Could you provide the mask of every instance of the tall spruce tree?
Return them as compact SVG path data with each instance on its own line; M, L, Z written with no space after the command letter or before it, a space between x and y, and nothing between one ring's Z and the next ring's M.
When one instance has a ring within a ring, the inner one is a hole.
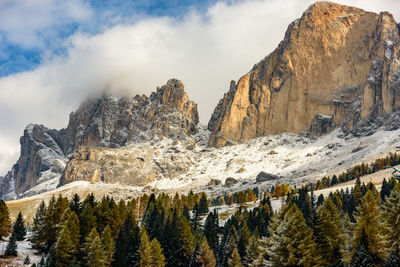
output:
M259 261L260 254L260 248L259 250L260 245L259 238L258 229L257 227L250 239L250 240L249 244L246 249L246 262L248 266L256 266Z
M124 222L122 225L115 243L116 249L115 258L112 266L119 267L131 267L136 266L139 262L139 257L138 250L140 246L140 233L136 221L132 216L131 213L128 213Z
M180 231L180 235L182 242L182 254L183 252L182 258L182 262L181 260L182 265L188 266L190 263L192 256L194 248L195 248L196 242L194 235L192 233L190 225L185 216L182 217L182 222Z
M214 209L214 212L210 212L207 217L204 226L203 231L203 235L205 236L210 247L213 251L215 255L216 254L218 250L219 243L218 236L218 227L219 229L218 220L218 215Z
M15 234L13 232L7 244L6 250L5 251L5 255L8 256L17 256L17 238Z
M8 208L3 200L0 199L0 240L7 236L11 233L11 221L9 212Z
M248 228L247 224L245 220L243 220L240 232L238 243L237 245L238 251L241 257L242 261L246 261L247 255L247 248L249 244L250 240L250 232Z
M143 267L152 266L152 255L150 246L149 237L144 227L141 232L141 241L139 251L140 259L139 263L139 267Z
M316 252L316 246L313 240L311 231L307 227L304 218L302 214L295 204L290 205L292 206L283 206L278 214L273 219L273 221L270 226L270 232L271 234L268 241L269 245L267 249L267 253L270 258L272 266L320 266L320 258Z
M368 190L366 194L362 199L361 204L357 210L358 215L356 216L357 224L354 231L353 247L357 247L360 241L361 237L363 231L365 231L367 242L368 240L368 248L375 263L378 264L382 262L386 258L386 254L387 250L385 246L382 233L381 214L379 206L377 204L376 200L372 191Z
M237 249L238 248L234 248L234 249L228 260L228 264L226 264L230 267L243 267L239 253Z
M391 193L390 197L386 199L386 203L383 207L384 211L383 213L385 238L388 242L388 246L396 255L396 256L400 258L400 210L400 184L397 184L394 189Z
M351 263L351 267L361 267L359 266L366 267L371 267L375 266L373 256L370 250L369 251L368 239L367 235L364 229L362 229L358 243L352 260Z
M73 197L70 201L70 210L76 213L78 217L79 218L81 214L82 210L82 203L81 203L79 195L75 193Z
M15 233L17 241L22 241L25 239L26 235L26 228L23 219L22 213L20 212L19 212L16 220L13 226L13 232Z
M207 239L203 237L203 241L201 243L198 255L197 256L196 262L199 266L206 267L213 267L216 265L216 261L212 250L210 248L207 242Z
M66 267L74 265L76 263L76 259L77 247L73 242L71 239L71 233L68 227L64 226L61 231L57 241L55 249L56 249L57 265L59 267Z
M36 210L35 215L33 219L33 225L32 227L30 240L33 245L34 248L41 250L45 249L42 245L43 240L40 234L43 232L42 227L44 227L44 222L46 211L46 206L43 200L40 204L38 209Z
M86 241L84 245L85 259L85 265L89 267L102 267L107 266L105 253L102 245L101 240L95 228L94 227L86 239Z
M208 208L208 202L207 197L205 193L203 193L200 199L199 203L198 210L200 214L205 214L209 211Z
M317 214L317 218L314 234L315 232L314 238L317 244L318 252L322 257L324 266L332 266L338 258L338 254L342 255L343 250L345 246L346 238L343 227L343 223L340 216L338 209L329 197L324 203L322 207L318 210ZM339 249L339 251L335 250Z
M152 241L150 246L152 258L152 266L155 267L164 267L165 265L165 258L163 254L163 250L161 247L161 245L157 239L158 238L154 238Z
M112 236L112 232L110 227L107 225L104 230L101 237L102 245L104 249L105 262L108 267L113 261L115 251L115 247L114 240Z

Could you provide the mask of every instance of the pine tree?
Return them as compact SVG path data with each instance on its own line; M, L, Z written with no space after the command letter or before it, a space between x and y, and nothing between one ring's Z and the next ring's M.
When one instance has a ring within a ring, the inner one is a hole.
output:
M136 266L139 262L139 256L138 251L140 244L140 233L137 224L135 220L130 213L128 213L124 222L122 225L115 243L116 251L114 256L114 260L113 265L117 267L127 267Z
M77 251L77 247L73 242L71 239L71 233L68 227L64 226L61 231L56 244L56 248L57 266L59 267L70 266L75 263L76 258L75 257Z
M389 198L386 199L386 202L383 208L384 208L383 216L384 220L384 228L386 236L385 240L387 240L392 251L399 253L400 251L400 184L397 184L391 194ZM400 255L398 254L395 256L400 257Z
M375 263L379 263L385 258L386 252L382 235L382 226L380 221L381 217L380 210L378 206L375 198L372 192L369 189L365 196L363 197L361 205L357 208L358 216L356 216L357 222L354 233L353 243L353 247L357 247L360 241L362 232L365 231L366 237L368 241L368 248Z
M17 256L17 239L15 234L13 233L10 238L5 251L5 255L8 256Z
M182 217L182 223L180 232L180 236L182 240L182 245L183 253L182 264L187 266L190 263L194 248L195 248L196 242L193 234L192 233L191 228L189 223L186 219L186 217Z
M311 231L307 227L304 218L302 214L295 204L290 205L292 206L283 206L276 216L274 217L269 230L271 234L268 241L269 245L267 253L273 266L316 266L320 265L320 259L316 252L316 246L313 240Z
M218 214L214 211L214 213L210 212L206 219L204 226L203 233L206 238L209 245L215 254L217 252L218 248L218 227L219 229L218 220Z
M29 253L24 260L24 264L26 265L30 264L30 260Z
M81 214L82 210L82 204L80 200L80 198L78 194L74 194L74 195L70 202L70 210L76 213L78 217L79 218Z
M223 251L223 257L222 261L225 266L228 262L228 259L232 256L235 249L237 250L238 235L236 230L235 226L232 226L230 230L229 236L227 240L227 244L224 246Z
M141 232L141 242L140 246L139 251L140 258L139 265L141 267L151 266L152 262L152 257L150 245L149 238L145 229L144 227Z
M0 200L0 240L7 236L11 233L11 221L9 211L4 201L2 200Z
M204 237L200 247L199 253L197 257L196 263L203 267L213 267L216 265L216 261L212 250L210 248L207 242L207 239L205 238Z
M41 201L39 208L36 211L35 215L33 219L33 226L32 228L30 240L33 245L34 248L42 250L44 249L42 242L43 242L43 239L41 235L44 232L42 228L44 227L44 222L46 211L46 206L44 202L45 201Z
M86 239L86 241L84 247L86 265L89 267L100 267L107 266L105 256L104 250L102 245L101 240L95 228L94 227Z
M165 265L165 258L162 252L163 251L160 244L156 238L155 237L152 241L150 246L152 258L152 266L155 267L164 267Z
M81 236L80 242L82 245L85 241L85 237L88 236L92 229L96 227L97 226L96 222L96 218L94 215L94 210L90 204L89 200L84 204L83 205L83 209L79 220L80 224L80 238Z
M208 211L208 203L206 194L203 193L200 199L199 205L198 208L200 210L198 210L200 214L206 214Z
M238 251L241 257L242 261L245 261L247 256L247 254L246 250L248 245L249 245L250 239L250 233L246 222L245 219L242 223L242 225L241 229L237 246Z
M231 256L229 257L228 262L228 266L231 267L243 267L240 256L237 249L235 247L234 249Z
M357 267L361 266L366 267L371 267L375 266L373 258L371 255L371 251L369 250L368 239L367 235L364 229L361 230L360 238L358 243L351 263L351 267Z
M260 254L260 250L259 247L260 245L258 232L258 228L257 227L251 238L249 244L246 249L246 256L247 254L246 263L250 266L257 265L256 263L258 262Z
M101 237L102 245L104 249L104 257L106 265L110 265L113 261L113 259L115 251L115 247L114 240L112 236L112 232L110 227L107 225L104 230Z
M324 203L322 207L318 210L317 215L317 221L315 226L314 237L318 247L319 254L323 256L323 261L325 266L329 266L337 260L337 254L341 252L346 240L343 227L343 223L340 216L338 209L329 197ZM334 253L335 249L339 249L335 256Z

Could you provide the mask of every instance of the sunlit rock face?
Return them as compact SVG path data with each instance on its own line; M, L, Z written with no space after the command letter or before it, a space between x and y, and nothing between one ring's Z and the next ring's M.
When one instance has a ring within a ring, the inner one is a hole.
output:
M274 51L253 67L251 71L241 77L237 83L232 82L229 90L220 101L209 122L208 127L213 133L208 144L218 147L234 142L244 142L256 137L285 132L299 133L305 130L315 135L320 135L342 126L344 132L369 133L374 122L381 122L378 118L397 110L400 104L400 47L399 28L392 15L386 12L376 14L356 8L328 2L317 2L303 13L302 17L289 25L284 39Z

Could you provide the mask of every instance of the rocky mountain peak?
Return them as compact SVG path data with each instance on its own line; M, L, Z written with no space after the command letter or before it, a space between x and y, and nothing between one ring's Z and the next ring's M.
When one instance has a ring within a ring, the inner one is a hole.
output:
M397 110L400 105L398 98L399 54L400 41L398 25L387 11L377 14L353 7L327 2L316 2L303 13L302 17L289 25L284 39L274 51L254 66L252 70L240 78L237 84L232 83L228 92L219 103L214 112L208 125L211 132L210 145L219 147L234 142L244 142L256 137L287 132L298 133L306 131L318 136L339 127L346 133L357 129L369 133L380 117Z
M144 95L132 97L117 97L106 94L83 102L78 109L70 114L68 126L64 129L58 130L49 129L41 125L28 124L20 141L21 145L20 158L13 168L0 183L0 197L10 193L10 187L19 194L35 186L45 171L56 172L50 178L60 174L60 168L51 168L55 165L59 166L66 163L60 163L75 151L84 151L86 147L102 147L115 148L124 146L128 144L152 140L156 141L165 137L175 140L183 140L196 133L199 120L196 103L190 100L185 91L183 83L176 79L171 79L163 86L159 88L148 97ZM64 180L69 178L64 176Z

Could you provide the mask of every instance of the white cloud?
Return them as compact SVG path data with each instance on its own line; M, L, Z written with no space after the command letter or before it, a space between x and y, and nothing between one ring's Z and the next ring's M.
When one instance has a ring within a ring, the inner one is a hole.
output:
M0 79L0 132L5 132L10 139L17 140L25 125L30 122L44 124L49 127L60 128L66 126L69 112L76 108L81 101L89 95L100 92L107 88L119 92L128 91L132 94L143 93L148 94L174 76L183 81L190 98L198 102L202 122L206 123L218 101L228 89L230 80L239 78L261 59L272 51L283 37L288 24L299 16L314 1L278 0L248 1L230 3L218 3L210 8L204 15L193 11L180 20L169 18L147 18L130 25L118 25L92 37L79 32L67 40L65 44L69 52L67 57L55 57L43 63L34 71L22 73ZM350 1L339 2L365 7L370 10L378 11L382 9L395 10L396 4L394 0L371 1ZM0 157L0 174L10 168L5 168ZM1 138L0 145L7 139ZM17 145L13 151L19 150Z
M66 24L83 22L91 17L92 13L90 7L81 0L2 0L0 3L0 31L4 32L7 38L7 41L25 48L42 48L47 45L45 42L52 37L56 37L55 28Z

